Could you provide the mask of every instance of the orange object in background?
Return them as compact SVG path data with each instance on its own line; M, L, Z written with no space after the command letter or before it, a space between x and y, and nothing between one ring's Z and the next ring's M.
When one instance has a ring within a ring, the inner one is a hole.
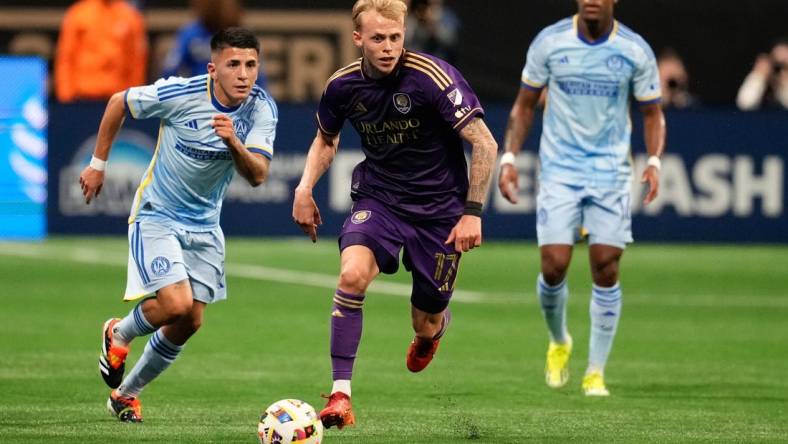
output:
M79 0L67 10L60 33L55 62L55 91L57 99L62 102L71 102L77 100L100 100L107 99L114 93L135 86L144 84L146 79L148 46L143 17L140 12L124 0Z

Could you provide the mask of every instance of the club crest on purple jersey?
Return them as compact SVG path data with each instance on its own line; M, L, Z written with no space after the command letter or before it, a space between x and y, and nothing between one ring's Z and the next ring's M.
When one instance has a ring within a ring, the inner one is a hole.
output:
M366 222L371 216L371 211L367 210L363 210L353 213L353 214L351 218L351 222L354 224L360 224Z
M403 114L407 114L411 110L412 104L411 99L409 95L405 93L395 93L393 96L393 102L395 107L399 112Z
M453 90L447 94L447 97L451 103L455 106L459 106L461 105L463 100L463 96L459 89L455 89Z

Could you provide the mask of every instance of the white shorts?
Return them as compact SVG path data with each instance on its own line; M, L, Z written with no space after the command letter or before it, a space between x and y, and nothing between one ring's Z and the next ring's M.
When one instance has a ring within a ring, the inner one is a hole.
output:
M628 189L614 189L577 186L553 182L541 182L537 202L537 236L539 246L551 244L573 245L577 238L577 234L582 227L588 231L590 244L604 244L624 249L627 243L632 243L630 193Z
M226 282L224 272L225 244L221 228L207 232L194 232L170 227L150 221L138 221L129 225L129 256L127 276L127 285L124 300L134 300L155 292L162 288L180 281L189 279L194 300L206 303L211 303L226 299Z

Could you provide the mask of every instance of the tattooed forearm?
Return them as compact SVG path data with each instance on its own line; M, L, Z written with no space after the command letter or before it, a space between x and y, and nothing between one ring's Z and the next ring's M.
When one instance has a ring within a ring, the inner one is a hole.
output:
M461 136L472 145L472 155L470 171L470 186L467 198L467 201L471 201L484 203L487 196L492 174L496 160L498 146L492 135L483 120L479 118L475 118L461 132Z

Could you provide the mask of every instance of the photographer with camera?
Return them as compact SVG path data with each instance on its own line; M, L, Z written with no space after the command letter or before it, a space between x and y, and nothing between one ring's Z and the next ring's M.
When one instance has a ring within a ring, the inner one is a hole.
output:
M660 55L657 61L660 79L662 94L662 107L666 109L687 109L698 105L697 97L689 91L689 77L682 59L678 53L672 48L668 47L661 51Z
M746 77L739 90L736 101L738 108L744 111L756 110L764 107L784 109L788 109L788 36L776 43L769 54L761 54L757 57L753 69Z

